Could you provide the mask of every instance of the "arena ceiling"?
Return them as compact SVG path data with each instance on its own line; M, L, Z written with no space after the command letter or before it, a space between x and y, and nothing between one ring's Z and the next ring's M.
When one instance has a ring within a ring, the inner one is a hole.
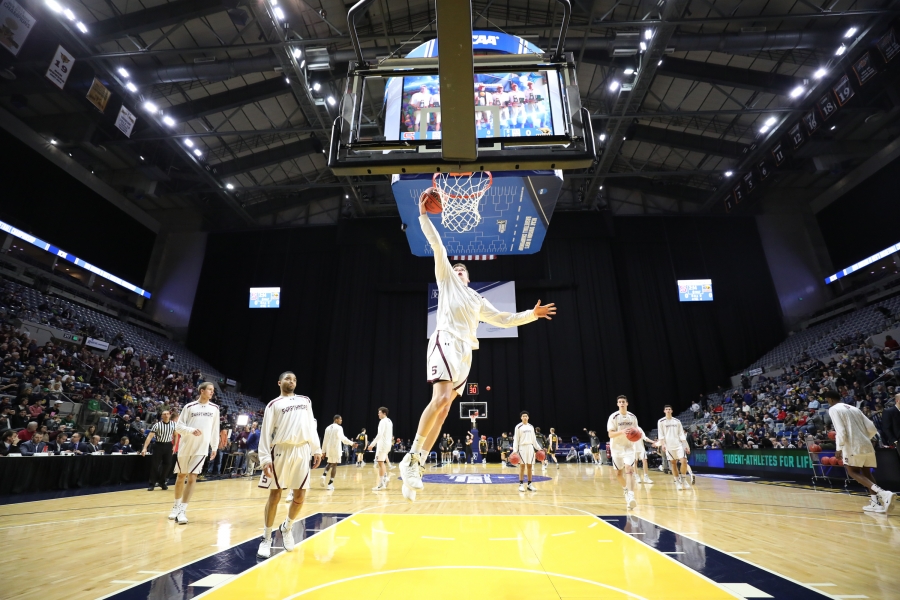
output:
M16 56L0 49L0 107L147 212L165 221L183 217L208 230L335 223L339 219L396 215L388 179L336 177L327 169L324 150L340 96L352 51L347 32L347 4L336 0L40 0L16 0L37 22ZM900 90L895 63L880 63L876 44L894 25L900 6L888 0L573 0L573 16L564 47L575 56L582 103L590 109L602 152L593 168L569 173L557 210L609 210L616 214L654 214L723 211L751 212L761 199L811 200L891 143L900 133ZM358 27L367 57L400 55L435 35L434 3L420 0L377 0ZM553 0L473 0L475 27L520 35L545 48L554 43L562 12ZM802 142L795 149L791 130L847 75L855 96L813 130L801 123ZM75 65L62 91L47 79L46 71L59 45L75 56ZM110 90L112 110L99 111L84 98L95 77ZM869 83L859 82L852 67L869 51L877 71ZM120 104L138 117L130 139L114 126ZM647 28L655 34L644 51L640 47ZM771 153L780 143L785 153L780 162ZM642 54L641 69L628 74Z

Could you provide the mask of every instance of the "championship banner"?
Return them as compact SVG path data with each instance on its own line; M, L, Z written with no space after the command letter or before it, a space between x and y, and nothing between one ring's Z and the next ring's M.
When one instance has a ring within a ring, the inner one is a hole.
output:
M91 102L101 113L104 113L109 99L111 96L111 92L96 78L94 78L91 86L86 96L87 100Z
M515 281L496 281L494 282L469 283L469 287L487 300L499 311L516 313ZM493 338L518 338L517 327L503 328L480 322L476 334L478 339ZM436 329L437 323L438 288L436 283L430 283L428 289L427 335L429 339Z
M884 59L885 63L889 62L900 53L900 43L898 43L894 29L892 28L877 42L877 46Z
M127 136L125 137L130 137L136 122L136 117L123 105L120 110L115 123L115 126Z
M61 89L63 89L73 65L75 61L71 54L61 47L63 46L58 46L56 53L46 73L46 77Z
M861 58L854 62L852 67L854 72L861 86L877 74L877 70L872 63L869 52L866 52Z
M0 44L10 51L13 55L17 55L21 47L24 43L35 23L35 19L14 0L3 0L0 4Z

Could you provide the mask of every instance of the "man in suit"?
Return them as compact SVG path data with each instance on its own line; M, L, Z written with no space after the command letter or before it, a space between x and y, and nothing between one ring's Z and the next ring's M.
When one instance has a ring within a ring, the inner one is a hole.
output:
M13 454L19 454L20 452L18 446L19 442L17 432L13 430L4 430L0 436L0 456L4 457Z
M56 436L56 440L48 443L49 451L57 453L70 448L70 444L68 440L68 433L60 431Z
M133 448L131 447L129 438L126 436L122 436L120 441L112 446L111 452L115 454L118 453L125 454L134 452Z
M894 398L894 406L887 407L883 412L883 422L882 427L885 438L885 442L892 445L900 452L900 392Z
M81 441L82 437L82 433L76 432L72 434L72 439L69 450L70 450L76 455L81 455L89 453L89 448L87 444Z
M101 443L101 439L99 435L94 435L91 439L89 443L87 444L89 453L98 452L103 450Z
M44 435L40 432L35 432L30 440L22 443L20 447L20 451L23 456L33 456L34 454L41 453L48 451L48 446L46 442L42 441Z

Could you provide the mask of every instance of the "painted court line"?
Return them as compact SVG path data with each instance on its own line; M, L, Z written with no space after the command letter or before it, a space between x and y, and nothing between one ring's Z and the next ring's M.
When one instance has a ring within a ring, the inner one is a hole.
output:
M166 571L158 571L144 570L140 570L142 571L137 571L138 574L157 574L157 575L166 573L164 572Z
M595 522L593 523L592 524L588 526L588 528L592 528L597 526L599 524Z
M839 599L868 599L869 597L865 595L833 595L832 598Z
M752 552L746 551L735 551L733 552L729 552L726 554L737 555L749 554Z
M360 524L354 520L350 520L350 522L354 525L358 527L360 526Z
M442 540L450 541L454 541L456 539L454 538L443 537L425 536L421 536L421 539Z
M143 581L133 580L113 580L109 583L118 584L138 584L143 583Z
M572 531L566 531L568 532L563 532L552 534L551 537L563 536L564 535L574 534L576 532Z
M838 584L830 583L806 583L805 585L809 586L820 587L836 587L837 585Z

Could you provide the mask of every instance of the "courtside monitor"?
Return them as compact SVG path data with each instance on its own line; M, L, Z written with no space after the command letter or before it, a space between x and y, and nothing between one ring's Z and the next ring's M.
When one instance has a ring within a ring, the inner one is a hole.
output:
M249 308L280 308L280 287L260 287L258 288L250 288Z
M696 302L713 301L712 283L710 279L702 279L700 280L677 280L679 295L680 302Z

